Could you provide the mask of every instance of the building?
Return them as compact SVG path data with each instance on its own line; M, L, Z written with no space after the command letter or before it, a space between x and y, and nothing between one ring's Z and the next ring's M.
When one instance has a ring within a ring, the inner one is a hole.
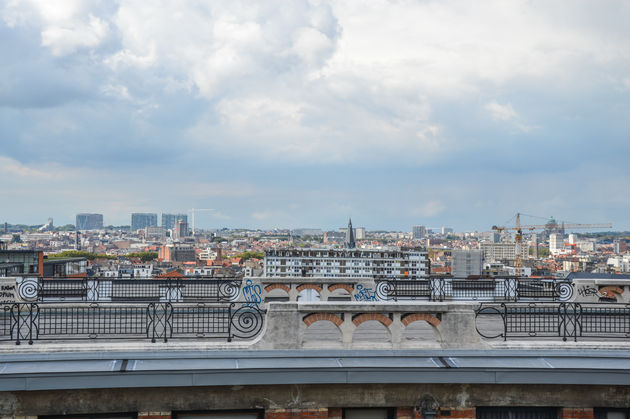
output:
M556 255L564 252L564 235L559 233L554 233L549 235L549 250L552 255Z
M161 222L162 227L166 230L173 229L177 221L182 220L187 223L188 219L186 214L176 214L162 213L162 224Z
M180 240L184 238L189 236L189 231L187 222L183 220L179 220L175 222L175 225L172 231L173 232L172 237L175 240Z
M157 226L157 213L131 213L131 230L135 231L149 227Z
M366 231L364 227L359 227L355 228L355 239L358 240L364 240L366 237Z
M479 303L417 304L413 302L381 305L370 302L284 303L269 303L263 313L246 306L240 317L234 304L200 304L195 301L151 304L136 300L137 310L116 304L75 303L82 308L70 311L43 304L30 309L28 303L3 314L7 327L0 329L3 374L0 379L0 413L4 418L78 419L502 419L626 419L630 413L630 370L625 329L614 332L613 325L598 324L598 340L563 341L558 329L576 330L575 315L563 313L563 329L535 312L512 312L508 318L497 315L487 321L507 332L521 334L500 340L483 337L476 328L475 311ZM250 326L254 332L239 339L238 330ZM41 319L58 320L56 329ZM15 343L20 331L22 335L20 346Z
M427 230L425 226L413 226L412 233L412 239L415 240L419 240L423 238L427 235Z
M442 227L441 232L442 235L446 235L453 234L454 231L453 228L446 227Z
M149 226L151 227L146 227L145 232L145 236L147 239L152 238L158 239L162 239L166 236L166 232L164 228L160 226Z
M482 260L483 254L481 250L452 250L452 275L456 278L466 278L470 276L479 276L482 272Z
M350 278L369 277L376 279L420 279L426 277L429 271L428 252L421 250L412 249L394 250L340 249L330 248L332 249L291 249L269 250L265 252L264 269L264 276L269 277L346 277Z
M158 254L158 261L179 262L196 262L196 253L194 247L189 245L172 244L168 244L160 247Z
M77 230L99 230L103 229L103 215L94 213L82 213L76 215L76 222L75 226Z
M73 257L69 258L56 258L44 259L43 264L43 276L46 278L85 278L87 275L88 260L83 257Z
M625 240L615 240L613 243L613 252L617 254L627 253L627 244Z
M483 261L487 262L516 261L516 243L482 243L481 248L483 255ZM526 260L529 256L529 246L524 243L521 246L521 258Z
M44 272L44 261L43 252L30 250L0 250L0 276L9 276L12 274L34 274L40 277Z

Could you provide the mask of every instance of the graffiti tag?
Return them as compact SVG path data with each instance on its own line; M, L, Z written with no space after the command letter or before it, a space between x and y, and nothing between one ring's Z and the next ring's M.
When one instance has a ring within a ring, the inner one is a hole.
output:
M583 297L593 296L597 296L599 297L600 295L598 291L595 287L587 286L586 285L579 288L578 289L578 294Z
M258 308L259 305L262 301L261 293L262 295L261 286L258 284L253 284L252 280L248 279L245 286L242 291L246 302L242 305L249 307L254 307Z
M356 288L357 288L357 292L354 296L355 300L358 301L377 301L378 299L376 295L376 293L373 289L359 284Z

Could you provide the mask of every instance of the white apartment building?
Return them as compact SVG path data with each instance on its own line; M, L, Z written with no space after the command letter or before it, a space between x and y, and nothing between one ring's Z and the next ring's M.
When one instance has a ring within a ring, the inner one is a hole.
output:
M468 276L475 275L477 276L481 275L482 269L482 250L456 250L458 249L452 251L452 275L456 278L467 278Z
M622 256L615 256L607 259L607 265L613 267L616 271L625 273L630 272L630 255L624 255Z
M264 267L264 276L269 277L369 277L376 279L421 279L426 277L429 272L428 252L410 249L393 250L373 249L291 249L269 250L265 252Z
M564 235L555 233L549 235L549 250L552 255L557 255L565 252L564 245Z
M512 261L516 259L516 243L481 243L481 249L483 253L483 259L485 262L504 261ZM522 242L521 249L521 258L526 260L529 256L529 246Z

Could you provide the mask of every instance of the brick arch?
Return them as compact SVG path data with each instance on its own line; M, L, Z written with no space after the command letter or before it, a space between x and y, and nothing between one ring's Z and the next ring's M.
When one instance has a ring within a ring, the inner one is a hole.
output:
M348 293L352 294L354 290L353 286L352 286L348 284L332 284L328 286L328 290L331 292L332 292L339 289L343 289L347 291L348 291Z
M308 315L303 318L303 322L308 326L318 321L329 321L333 323L339 328L343 322L343 320L340 316L330 313L313 313Z
M363 323L367 321L374 320L379 322L386 327L392 324L392 319L385 315L380 313L363 313L353 317L352 321L357 327Z
M266 292L269 292L275 289L280 289L284 290L287 294L290 292L290 287L284 284L277 283L275 284L271 284L264 287L266 288L264 288Z
M319 293L321 294L323 288L315 284L303 284L297 287L297 289L298 293L306 289L311 289L315 290Z
M421 313L411 313L413 314L408 314L402 317L401 322L406 327L412 323L416 321L425 321L433 326L437 326L440 324L441 320L435 316L431 314Z

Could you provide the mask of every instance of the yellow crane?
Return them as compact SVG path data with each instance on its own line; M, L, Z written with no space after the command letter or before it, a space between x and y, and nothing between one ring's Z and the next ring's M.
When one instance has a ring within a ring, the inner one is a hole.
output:
M501 231L507 230L516 231L515 243L516 247L515 266L517 269L522 268L522 256L521 258L522 246L523 230L529 230L530 232L536 230L551 230L553 229L560 230L563 234L566 229L579 229L602 228L612 228L612 223L586 224L567 223L562 222L561 227L558 229L558 223L551 217L550 221L543 225L521 225L520 219L521 213L517 213L516 216L515 227L496 226L492 226L492 230Z

